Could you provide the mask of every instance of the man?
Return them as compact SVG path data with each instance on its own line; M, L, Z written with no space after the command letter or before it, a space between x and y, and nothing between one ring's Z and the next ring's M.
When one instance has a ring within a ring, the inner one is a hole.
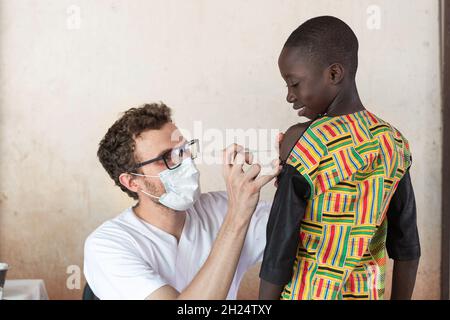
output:
M227 191L200 194L198 171L193 162L198 148L198 140L187 141L179 134L176 126L171 119L171 110L163 103L146 105L128 110L108 131L100 143L98 157L104 168L119 187L138 203L115 218L104 223L89 236L85 244L84 272L88 283L96 296L103 299L235 299L240 281L248 268L262 260L265 243L265 233L270 204L259 202L260 190L279 173L279 165L272 175L259 175L260 166L253 163L245 173L242 169L244 162L251 163L242 151L243 147L233 144L224 151L223 173Z

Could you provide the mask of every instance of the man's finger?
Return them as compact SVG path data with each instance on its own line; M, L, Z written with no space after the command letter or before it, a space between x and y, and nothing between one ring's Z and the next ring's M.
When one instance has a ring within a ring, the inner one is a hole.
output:
M250 152L246 151L245 154L245 162L250 165L252 165L253 164L254 156L252 152Z
M231 168L231 174L239 174L243 172L243 170L242 169L245 162L245 157L243 152L240 152L238 151L235 156L233 162L233 164Z
M267 175L262 175L258 177L255 180L256 185L257 183L258 188L261 188L269 182L274 178L281 172L282 166L280 166L282 165L278 166L273 174Z
M271 165L274 170L273 173L277 172L277 169L280 167L281 163L280 159L274 159L273 161L272 159Z
M245 173L244 179L247 181L249 181L255 179L261 171L261 166L258 164L253 164Z
M223 164L231 165L233 162L236 151L240 149L239 148L240 146L235 143L234 143L223 149Z
M223 150L223 164L225 173L229 173L231 170L232 165L234 161L235 156L237 152L243 149L243 147L235 143L233 143Z

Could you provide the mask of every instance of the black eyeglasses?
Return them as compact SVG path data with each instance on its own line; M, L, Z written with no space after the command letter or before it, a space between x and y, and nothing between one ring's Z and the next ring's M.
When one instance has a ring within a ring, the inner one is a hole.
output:
M133 167L131 171L134 171L139 168L151 163L158 161L163 160L166 166L170 171L180 166L183 160L190 156L191 160L196 158L199 151L199 139L193 139L178 147L174 148L155 158L137 164Z

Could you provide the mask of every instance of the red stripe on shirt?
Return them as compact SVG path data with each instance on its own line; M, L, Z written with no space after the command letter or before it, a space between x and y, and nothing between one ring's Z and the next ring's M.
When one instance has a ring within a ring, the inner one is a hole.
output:
M340 149L339 153L343 163L345 169L348 175L351 175L352 173L349 166L348 165L348 164L343 151L341 150Z
M352 273L350 276L350 289L352 293L355 292L355 281L354 276Z
M340 210L339 211L340 207L339 209L340 205L340 194L338 194L336 195L335 204L335 212L339 212Z
M336 136L336 134L332 128L327 125L324 125L324 129L326 129L331 136L334 137Z
M363 254L364 239L362 238L360 238L359 241L358 252L358 256L362 256Z
M326 263L326 261L331 251L334 239L335 233L335 226L333 225L331 225L330 229L331 229L329 241L324 255L322 261L322 263Z
M373 124L374 124L378 123L377 119L369 112L367 112L367 113L371 120Z
M323 285L323 279L320 279L317 293L316 292L316 297L320 298L318 297L320 297Z
M389 157L392 157L392 150L389 143L388 142L385 136L383 134L383 141L388 151Z
M325 185L323 179L321 175L318 175L317 178L318 181L322 192L325 192Z
M299 143L298 145L297 143L297 146L306 156L312 164L315 164L316 162L315 158L313 157L312 156L308 150L306 149Z
M306 233L302 232L300 234L300 238L303 244L304 241L305 235L305 234Z
M364 189L363 202L363 206L362 211L363 209L361 223L363 224L365 223L365 219L367 211L368 203L368 195L369 183L366 179L366 181L364 181Z
M363 140L361 136L360 136L356 126L354 122L349 115L346 115L347 118L351 124L355 132L357 138L359 142L362 142Z
M302 298L304 291L304 290L306 286L306 279L308 266L308 262L306 261L305 260L302 272L302 276L300 284L300 286L297 298L299 300L303 300Z

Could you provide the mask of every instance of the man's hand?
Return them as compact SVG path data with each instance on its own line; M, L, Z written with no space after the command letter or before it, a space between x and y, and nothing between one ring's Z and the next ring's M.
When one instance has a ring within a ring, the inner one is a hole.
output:
M235 217L245 222L251 218L259 200L261 188L279 174L281 167L278 160L274 163L275 169L271 175L264 175L258 176L261 170L260 164L252 164L252 155L244 151L243 147L237 144L233 144L224 150L224 156L223 175L225 180L228 196L228 203L229 213L237 216ZM250 168L245 172L243 170L244 163L251 164Z

